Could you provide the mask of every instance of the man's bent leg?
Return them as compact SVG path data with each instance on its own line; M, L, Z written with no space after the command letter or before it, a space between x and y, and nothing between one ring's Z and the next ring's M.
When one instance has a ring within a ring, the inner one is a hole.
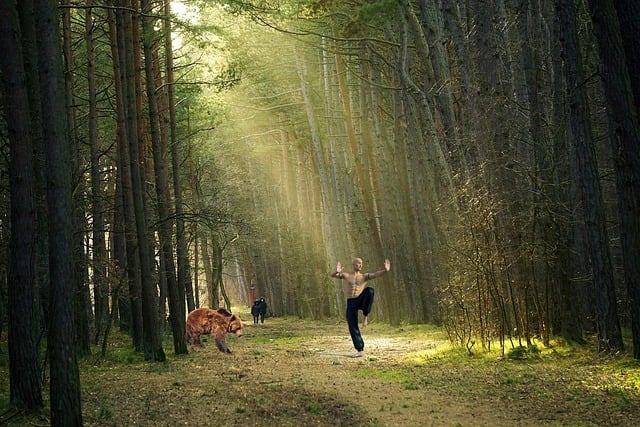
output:
M374 288L370 287L366 287L361 294L359 298L361 302L360 307L363 311L363 315L367 316L371 311L374 299Z
M368 324L368 315L371 311L374 299L374 288L370 287L366 287L363 291L361 295L359 296L360 300L360 306L363 311L364 317L363 321L363 325L365 328Z

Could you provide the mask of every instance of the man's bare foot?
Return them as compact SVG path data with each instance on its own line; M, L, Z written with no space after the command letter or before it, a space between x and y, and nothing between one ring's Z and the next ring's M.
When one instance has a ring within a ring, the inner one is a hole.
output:
M362 351L360 351L351 356L353 358L365 357L364 356L364 352Z
M368 324L368 316L364 316L363 321L363 328L366 328Z

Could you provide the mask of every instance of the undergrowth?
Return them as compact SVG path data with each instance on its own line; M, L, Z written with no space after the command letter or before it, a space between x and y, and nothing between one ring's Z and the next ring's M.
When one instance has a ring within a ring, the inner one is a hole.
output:
M164 343L167 361L162 363L145 361L142 354L133 350L130 336L115 329L111 334L105 358L101 357L98 349L80 361L83 409L88 425L121 425L140 419L160 425L177 425L174 418L183 411L195 420L192 425L202 425L211 415L237 425L262 425L258 415L285 426L289 420L297 419L301 425L357 425L364 409L337 398L338 390L365 390L375 383L383 390L396 390L396 394L427 396L437 393L452 402L462 402L484 408L501 408L504 402L519 402L528 417L544 417L549 408L558 405L555 415L561 425L612 425L640 411L640 363L628 354L604 355L597 353L595 339L581 346L555 337L548 347L539 342L502 349L476 348L473 354L450 343L442 329L428 325L391 325L374 322L364 332L366 342L407 343L407 347L393 360L383 351L360 360L333 357L323 360L307 349L308 343L328 339L327 343L313 346L332 346L341 333L347 346L349 342L345 324L329 321L310 321L298 319L268 319L265 326L248 326L242 338L228 337L234 356L223 355L215 351L212 341L205 341L205 349L191 349L188 355L173 355L171 335L167 335ZM30 416L17 413L9 405L8 353L6 340L0 342L0 425L6 416L15 415L21 424L3 423L7 425L42 425L47 416L46 411ZM394 392L378 394L370 406L385 409L364 418L383 425L384 416L395 417L400 410L407 417L421 405L407 401L389 401ZM331 379L324 387L320 384L325 377ZM45 383L43 393L46 401L48 391ZM607 423L598 415L607 413Z

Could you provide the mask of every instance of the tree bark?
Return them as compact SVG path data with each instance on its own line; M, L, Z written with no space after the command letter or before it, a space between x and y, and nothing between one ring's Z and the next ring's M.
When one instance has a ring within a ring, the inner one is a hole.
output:
M37 411L43 407L40 373L36 340L37 324L34 314L35 288L35 255L36 231L34 154L30 120L29 116L30 108L23 59L21 33L15 1L0 2L0 74L3 86L3 105L7 126L10 147L10 172L11 224L9 272L8 282L9 334L9 365L10 399L11 405L31 411Z
M73 217L72 230L83 230L87 228L84 209L85 181L80 170L85 166L81 166L81 151L78 130L77 109L78 101L76 96L75 77L74 71L76 68L72 38L71 19L71 9L67 7L61 8L64 70L66 118L69 131L69 137L72 147L72 175ZM76 337L78 349L80 356L91 354L90 324L93 316L88 279L88 275L85 249L84 232L78 232L73 235L74 240L73 245L75 274L76 302L75 306L76 314ZM63 6L68 6L68 0L63 0Z
M567 89L571 95L569 111L570 138L575 147L576 167L578 174L584 213L584 225L586 232L590 257L600 351L617 352L623 349L622 337L618 318L612 266L609 250L603 203L597 168L593 136L589 121L588 102L581 86L584 79L584 72L576 38L576 28L575 17L572 12L572 0L558 0L556 5L560 28L564 30L561 36L565 60L565 77Z
M111 18L112 11L109 11L111 46L114 68L114 78L116 93L117 131L117 166L121 176L120 187L121 197L126 243L126 265L129 294L130 330L134 347L138 351L143 351L143 331L140 264L140 258L137 252L137 238L135 228L135 212L133 206L133 196L131 186L131 163L129 159L128 140L128 123L127 118L129 114L125 93L128 87L125 55L126 49L130 47L126 40L127 23L124 10L120 9L115 12L115 20Z
M138 25L138 21L132 17L132 12L125 12L125 39L128 45L125 51L126 79L125 98L127 105L127 135L130 172L136 235L137 239L137 252L139 260L142 289L143 348L145 360L164 361L166 357L164 353L157 316L157 282L153 279L152 256L148 233L144 178L139 145L142 135L139 128L140 124L138 120L140 102L136 88L136 56L134 36L138 31L133 26ZM125 0L125 4L132 10L138 10L136 0L132 2Z
M362 162L354 127L350 93L348 89L347 80L347 75L344 62L345 60L340 50L340 45L335 45L335 59L336 75L343 116L343 125L346 132L348 145L350 152L351 160L355 169L360 191L358 203L361 203L364 209L365 220L368 226L368 232L373 243L373 249L378 258L382 258L383 248L380 231L377 225L373 206L374 204L372 199L374 196Z
M638 55L638 47L633 48L627 39L627 51L631 57L626 59L621 28L616 13L613 0L590 0L594 31L599 44L603 83L608 106L610 134L615 170L620 223L620 235L623 259L624 274L629 300L633 341L633 354L636 359L640 359L640 261L640 195L640 129L638 119L637 97L634 101L634 93L638 96L638 83L632 84L638 77L631 78L631 73L637 73L638 68L628 68L626 64L637 65ZM636 2L634 23L627 17L623 17L628 29L638 29L638 13L639 9Z
M80 378L76 352L74 306L76 287L74 265L69 261L74 259L72 222L73 206L71 174L73 170L64 102L65 98L63 79L62 55L59 37L58 17L55 4L45 0L35 0L34 5L37 12L36 21L42 105L47 175L47 192L49 225L51 291L50 306L51 321L49 325L48 341L50 362L50 383L51 425L56 426L82 425Z
M169 188L167 166L167 151L161 138L159 125L160 121L156 92L156 78L154 70L154 55L153 51L154 35L153 22L151 16L152 10L147 0L142 0L141 4L143 13L142 19L147 98L154 164L158 211L158 233L160 241L161 261L167 283L171 323L175 354L187 354L187 348L185 334L185 322L186 318L185 309L184 287L178 286L173 255L172 228Z
M171 27L171 0L164 0L164 36L165 58L165 79L169 117L170 141L170 149L172 164L172 170L176 225L176 248L178 279L178 284L185 294L188 313L196 308L194 296L187 239L184 216L184 206L181 177L180 173L179 142L177 126L173 56L172 34Z
M85 38L87 57L88 120L88 136L90 149L91 167L91 179L92 249L92 264L94 295L95 327L94 343L98 344L100 336L106 329L106 324L109 320L109 289L107 279L107 258L103 208L103 186L100 159L101 159L98 135L98 120L96 86L94 40L94 31L92 11L93 0L86 0L85 23Z
M620 28L620 33L622 37L628 75L633 76L640 68L640 47L638 44L637 35L640 34L640 21L637 16L640 16L640 2L633 0L615 0L613 1L619 22ZM636 119L640 121L640 79L636 78L631 78L631 84L634 101Z

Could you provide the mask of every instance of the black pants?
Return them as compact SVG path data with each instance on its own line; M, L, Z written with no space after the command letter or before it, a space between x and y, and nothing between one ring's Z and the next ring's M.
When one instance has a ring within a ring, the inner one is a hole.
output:
M364 342L361 335L358 323L358 311L362 309L364 316L367 316L371 310L374 298L374 289L366 286L362 293L357 297L347 299L346 319L348 324L349 330L352 340L354 346L357 351L363 351L364 347Z

